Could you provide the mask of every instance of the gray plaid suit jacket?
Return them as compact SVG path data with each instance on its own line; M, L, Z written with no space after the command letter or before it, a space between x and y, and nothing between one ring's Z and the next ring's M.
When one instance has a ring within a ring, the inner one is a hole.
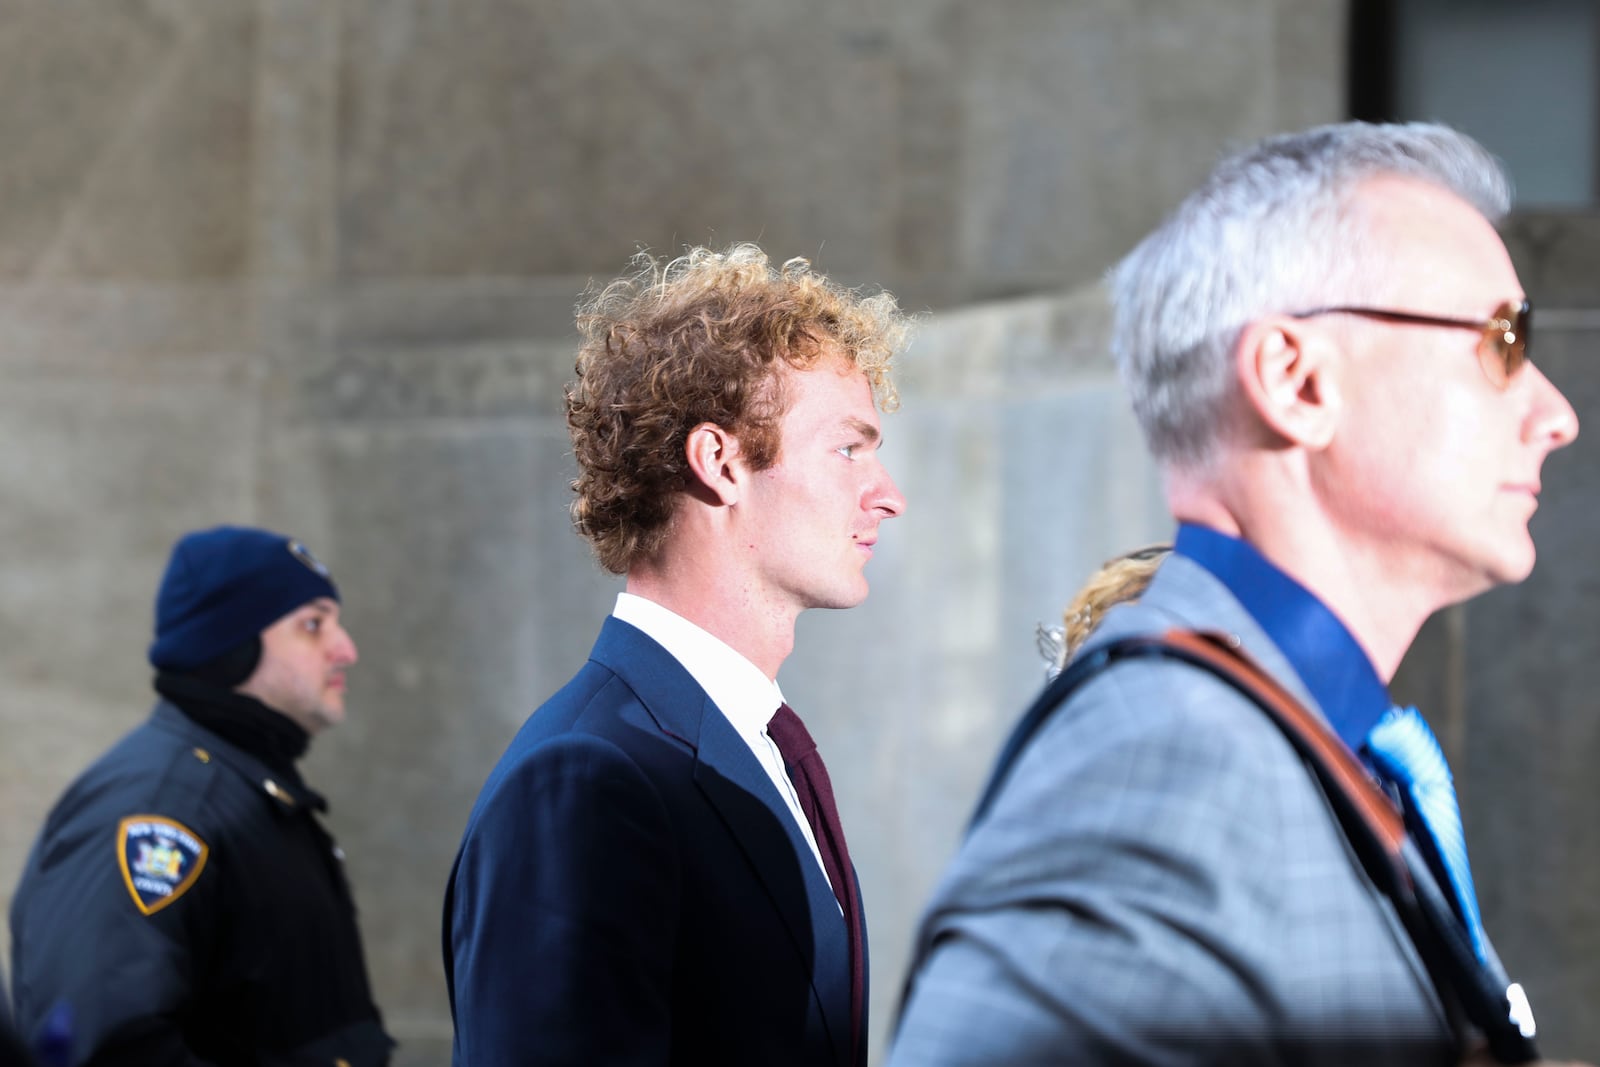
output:
M1179 1065L1445 1065L1458 1061L1457 1035L1394 911L1361 870L1317 782L1267 715L1220 680L1192 666L1162 659L1114 665L1075 693L1032 739L985 819L970 834L938 887L918 933L913 976L889 1062L896 1067L919 1065L1100 1064ZM1186 557L1167 560L1140 603L1113 609L1091 643L1178 627L1233 632L1253 658L1313 709L1317 707L1279 650L1219 581Z

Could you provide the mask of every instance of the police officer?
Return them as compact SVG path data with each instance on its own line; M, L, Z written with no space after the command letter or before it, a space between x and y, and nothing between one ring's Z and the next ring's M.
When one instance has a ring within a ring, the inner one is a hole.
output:
M49 1025L67 1031L71 1064L373 1065L386 1063L392 1046L371 995L341 854L317 817L327 803L302 780L296 765L313 735L344 718L345 672L358 655L340 620L340 598L326 568L296 540L259 529L220 527L186 535L176 543L156 599L155 640L148 651L159 699L151 716L78 777L52 811L28 860L11 909L16 1026L33 1043Z

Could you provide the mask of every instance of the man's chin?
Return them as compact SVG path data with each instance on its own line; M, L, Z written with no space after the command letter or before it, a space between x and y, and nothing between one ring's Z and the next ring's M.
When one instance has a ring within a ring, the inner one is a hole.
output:
M1529 577L1535 565L1537 552L1531 538L1524 534L1521 544L1507 549L1496 556L1485 570L1489 587L1521 583Z
M805 609L846 609L858 606L868 598L868 584L864 575L857 575L854 581L836 588L809 590L803 602Z
M319 734L343 721L345 717L345 710L342 704L337 705L326 705L311 711L308 717L311 728L310 732L314 735Z
M1531 575L1536 559L1536 554L1530 550L1522 561L1510 564L1501 574L1496 576L1496 584L1517 584L1523 582Z
M864 581L859 589L846 592L819 606L835 609L847 609L857 607L867 599L868 591Z

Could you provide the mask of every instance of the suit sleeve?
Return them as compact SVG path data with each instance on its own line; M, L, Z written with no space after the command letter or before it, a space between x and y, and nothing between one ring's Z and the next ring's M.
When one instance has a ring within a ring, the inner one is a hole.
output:
M654 785L625 753L605 740L570 734L537 747L490 786L470 825L453 873L445 923L456 1031L456 1065L646 1065L667 1063L671 1045L670 1001L679 889L678 860L665 807Z
M206 1067L184 1041L176 1019L192 999L199 962L209 950L209 931L218 903L216 870L202 868L196 880L166 905L146 915L136 903L117 861L117 818L87 818L42 841L36 867L32 859L12 914L18 1027L37 1049L55 1011L73 1062L97 1067L154 1063Z
M942 884L918 936L922 964L914 973L889 1062L926 1067L1004 1063L1183 1064L1272 1064L1273 1004L1256 975L1270 951L1281 904L1271 849L1279 833L1267 767L1284 764L1271 735L1239 728L1195 706L1174 707L1171 693L1209 686L1211 681L1170 677L1183 667L1110 672L1087 687L1033 740L990 813L969 837ZM1166 694L1148 682L1164 673L1170 678Z

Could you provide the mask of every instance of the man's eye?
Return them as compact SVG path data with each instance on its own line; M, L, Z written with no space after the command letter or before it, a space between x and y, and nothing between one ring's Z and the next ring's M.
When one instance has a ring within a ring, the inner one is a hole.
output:
M314 616L306 619L304 623L304 627L308 633L318 633L322 627L322 618Z
M845 445L836 450L847 459L853 459L856 446L852 445Z

